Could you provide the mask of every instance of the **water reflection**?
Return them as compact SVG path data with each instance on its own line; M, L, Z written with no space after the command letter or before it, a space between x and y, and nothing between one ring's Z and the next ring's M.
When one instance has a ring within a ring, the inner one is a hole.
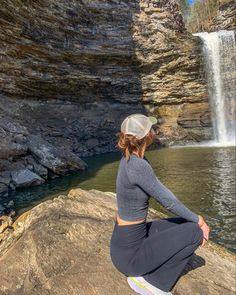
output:
M214 166L212 170L215 176L212 180L214 184L215 189L213 194L213 207L217 211L217 215L214 219L213 228L213 234L219 243L228 247L234 242L236 226L235 223L236 212L235 187L235 154L229 152L229 150L221 149L216 149L213 154L216 161ZM234 244L234 250L235 248L235 242Z

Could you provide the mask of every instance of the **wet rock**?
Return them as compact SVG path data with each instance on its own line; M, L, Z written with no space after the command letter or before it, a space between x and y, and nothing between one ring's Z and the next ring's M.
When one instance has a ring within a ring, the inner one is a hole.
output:
M4 214L5 207L3 207L0 203L0 216Z
M0 183L0 195L3 196L7 196L8 194L8 189L9 191L8 185L4 184L5 183Z
M48 177L48 172L47 168L46 168L38 163L30 154L29 156L28 156L24 159L26 164L26 165L30 165L31 166L31 170L37 174L41 177L45 179L49 178Z
M11 172L12 180L12 181L16 188L29 186L33 185L37 185L41 184L45 182L41 177L31 171L27 169L22 170Z
M85 169L88 165L77 156L73 153L66 149L60 148L62 147L57 147L53 146L44 140L39 136L32 135L29 139L28 147L30 151L33 155L37 157L39 163L51 170L55 173L60 175L64 175L71 171L76 170Z
M6 206L6 208L10 208L9 209L14 207L14 201L12 200L8 202Z
M7 185L9 185L10 181L10 177L5 177L4 178L4 174L0 174L0 183ZM10 176L10 174L8 175Z

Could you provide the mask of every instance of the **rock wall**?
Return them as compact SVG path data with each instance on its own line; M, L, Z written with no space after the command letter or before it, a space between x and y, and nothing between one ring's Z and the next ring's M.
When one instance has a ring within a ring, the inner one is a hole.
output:
M156 115L159 121L157 144L170 144L174 142L197 141L211 137L208 100L202 63L200 41L186 32L177 4L173 0L149 1L145 0L127 1L116 0L106 1L84 1L45 0L29 2L9 0L2 3L0 9L0 136L0 194L6 194L9 189L42 183L49 177L55 177L77 169L85 169L86 165L79 157L102 153L116 150L116 135L124 118L131 113L139 112Z
M140 84L139 75L135 69L136 59L134 52L134 43L132 39L132 16L135 9L131 3L127 4L123 1L84 1L46 0L23 3L11 0L4 2L0 9L1 23L0 35L1 45L1 64L0 71L1 75L0 88L5 94L24 99L37 99L46 101L54 98L72 101L87 102L104 100L125 102L136 101L140 95Z
M215 18L214 18L210 27L210 31L229 30L236 30L236 2L233 0L229 0L225 1L220 1L219 8L218 12Z
M76 169L83 169L87 166L78 157L115 150L115 134L119 129L122 118L133 112L144 112L143 106L139 102L141 98L141 86L132 36L132 16L134 11L139 6L125 1L56 1L52 0L28 2L6 1L0 7L0 88L2 92L0 96L0 195L7 194L8 188L12 189L29 185L35 185L43 182L49 177L54 177Z
M135 50L137 57L140 62L140 73L143 96L142 101L147 111L151 112L159 119L160 125L158 137L162 143L170 144L174 142L185 141L198 141L211 138L211 127L209 106L206 82L206 75L203 68L204 61L201 50L202 44L200 40L187 32L178 6L175 0L167 1L146 1L142 0L140 6L140 12L135 14L134 21L134 30Z
M44 294L57 295L77 294L84 295L130 295L135 293L129 286L124 275L115 268L110 258L110 241L114 225L116 212L116 203L112 193L106 193L95 190L86 191L79 189L69 191L68 196L60 196L42 203L19 217L13 224L6 219L4 228L0 226L0 249L0 295L7 295L40 295ZM231 295L235 294L235 256L211 242L207 242L206 246L198 248L172 291L174 295L190 295L197 294L220 295L224 294ZM149 208L147 222L160 218L157 212Z

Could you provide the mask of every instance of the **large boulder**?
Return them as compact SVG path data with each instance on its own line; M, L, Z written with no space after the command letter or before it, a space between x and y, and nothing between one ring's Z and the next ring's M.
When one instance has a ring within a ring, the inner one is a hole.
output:
M42 295L46 294L55 295L79 294L84 295L130 295L134 293L127 284L126 277L113 266L110 256L110 240L115 220L116 210L115 194L93 190L87 191L80 189L72 189L67 196L60 196L42 203L19 217L14 223L4 227L4 231L0 236L0 295ZM173 291L174 295L190 295L197 294L220 295L224 294L231 295L235 294L235 276L234 256L221 247L209 242L206 246L197 250L195 256L185 269L185 273L178 282ZM158 213L152 209L149 209L148 221L159 217Z

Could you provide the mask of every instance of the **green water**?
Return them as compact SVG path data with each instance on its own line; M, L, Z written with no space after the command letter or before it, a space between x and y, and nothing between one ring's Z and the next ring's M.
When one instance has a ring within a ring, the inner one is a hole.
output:
M236 167L236 157L235 148L189 147L183 148L166 148L150 151L146 151L146 156L155 171L158 178L186 205L193 211L204 216L211 229L211 239L236 253L235 233L236 225L235 179ZM119 153L109 153L101 155L87 158L82 158L89 164L89 169L66 177L54 179L43 185L27 189L23 189L11 195L10 199L14 199L17 215L46 199L51 198L60 194L65 194L72 188L79 187L83 189L95 189L103 191L110 191L115 192L115 184L117 171L121 154ZM151 199L150 205L163 212L167 212L153 199Z

